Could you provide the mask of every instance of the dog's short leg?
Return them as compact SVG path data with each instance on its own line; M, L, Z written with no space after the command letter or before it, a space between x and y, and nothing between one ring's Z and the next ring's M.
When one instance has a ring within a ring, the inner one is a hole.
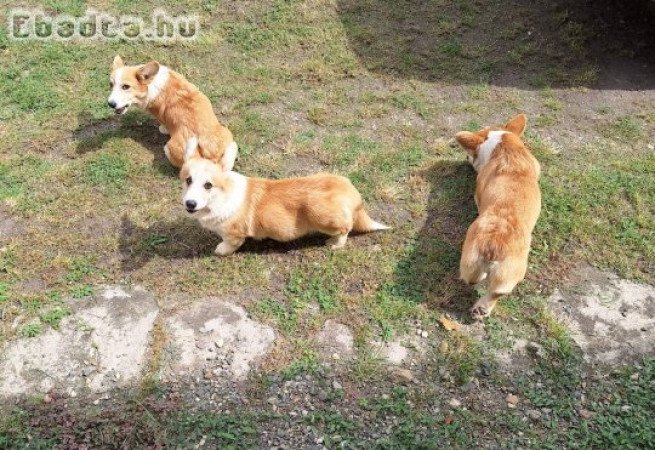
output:
M488 293L478 300L470 310L472 318L476 320L482 321L491 314L497 303L502 294L494 294Z
M332 237L327 240L327 245L328 245L333 249L339 249L344 247L347 241L348 236L347 232L346 234L337 235Z
M243 243L243 241L234 241L228 242L227 240L223 240L215 249L215 254L222 256L226 256L230 255L236 251Z
M159 126L159 132L162 134L166 135L170 134L168 130L165 125L161 124Z

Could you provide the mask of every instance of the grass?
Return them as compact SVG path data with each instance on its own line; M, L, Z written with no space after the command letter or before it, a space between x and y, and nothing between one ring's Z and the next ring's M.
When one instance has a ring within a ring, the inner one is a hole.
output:
M653 365L646 362L638 380L606 374L593 389L595 419L582 426L570 397L580 385L584 364L564 325L556 320L544 299L578 264L590 264L642 282L655 283L655 233L652 139L655 126L647 92L617 97L586 92L600 73L586 53L587 29L571 11L563 11L559 3L489 8L464 2L427 2L410 9L388 2L339 0L335 3L270 0L234 7L220 1L196 0L168 6L175 11L199 11L203 17L203 36L196 42L182 46L147 43L22 43L11 41L0 28L0 48L5 62L0 70L0 220L13 219L19 232L0 244L0 340L7 341L56 329L70 312L69 302L83 303L102 284L140 284L160 298L222 296L243 304L254 317L274 327L283 344L271 367L286 380L323 373L323 363L311 338L328 318L348 325L355 335L357 355L344 377L363 386L361 410L394 424L392 433L372 442L366 435L366 423L346 414L351 392L333 400L331 410L313 412L303 421L327 435L326 446L338 446L335 435L357 448L432 448L437 442L455 448L475 447L474 431L487 430L506 447L531 446L546 435L549 445L606 448L648 447L653 436L644 402L653 396L646 383ZM135 64L153 57L181 71L211 98L220 120L230 127L241 147L237 170L252 176L282 177L326 170L348 176L360 190L373 217L393 226L393 231L352 238L343 252L332 252L318 239L286 244L251 243L231 258L218 259L211 253L219 239L183 217L177 174L162 157L165 138L158 134L154 120L139 111L115 118L105 106L109 63L116 52ZM530 112L528 141L542 165L543 212L535 230L528 282L506 299L487 325L485 339L441 331L438 320L446 313L462 321L478 293L467 289L456 279L461 241L475 215L473 171L466 165L464 152L449 143L455 132L497 124L519 111ZM438 368L446 369L458 387L480 378L489 392L507 382L494 366L494 354L510 347L517 337L538 341L547 352L547 362L529 364L547 388L538 390L525 380L522 393L535 405L555 410L561 430L543 420L529 427L516 412L495 413L495 408L447 411ZM257 445L261 421L281 427L279 418L250 414L187 413L155 423L146 413L125 407L153 441L189 447L206 435L212 444L224 448ZM371 353L370 340L391 341L414 335L417 321L430 333L424 377L437 392L427 394L423 385L377 393L366 390L389 382L385 366ZM25 431L17 415L2 425L0 439L44 447L54 442L41 429ZM76 0L52 0L43 5L51 11L79 15L87 3ZM100 3L111 12L133 13L134 5L124 0ZM614 388L623 395L604 404L603 395ZM32 280L43 281L35 292L23 292ZM153 2L144 2L137 10L147 16ZM622 401L633 407L621 413ZM482 372L494 372L484 381Z

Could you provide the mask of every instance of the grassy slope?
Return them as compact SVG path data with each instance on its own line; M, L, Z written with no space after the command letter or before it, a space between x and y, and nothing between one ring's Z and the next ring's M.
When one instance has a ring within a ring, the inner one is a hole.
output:
M655 158L646 145L655 128L655 108L634 96L617 105L596 101L577 109L568 100L586 95L581 88L549 89L567 79L580 87L594 80L588 65L569 66L581 53L581 30L554 10L552 19L566 22L563 45L547 49L550 65L522 65L541 56L526 37L509 52L489 51L494 41L521 37L529 25L518 16L505 27L490 27L481 2L435 2L446 11L433 32L440 36L437 64L425 68L438 79L419 76L411 69L434 61L432 53L396 52L402 38L383 28L370 55L359 48L376 24L356 20L376 3L270 1L237 3L201 0L170 5L169 12L203 11L202 39L183 48L149 44L16 44L0 33L0 131L0 193L3 215L17 216L21 232L3 246L0 255L0 340L38 333L67 314L60 301L67 296L84 299L100 282L140 283L163 297L175 293L232 295L256 316L275 325L283 336L270 369L311 367L315 355L306 340L327 317L352 325L363 354L370 338L388 339L411 329L411 319L420 319L437 340L449 340L451 350L438 357L464 382L493 351L520 335L551 344L555 361L567 337L543 310L543 297L575 265L584 261L645 282L655 282L654 187ZM218 260L211 254L217 240L184 217L178 204L179 184L161 151L164 142L151 118L134 110L119 120L105 108L110 58L119 51L129 63L155 58L184 73L212 99L221 119L232 129L242 148L237 168L245 174L280 177L325 169L349 176L365 195L373 216L394 226L394 232L353 238L345 252L332 252L320 246L252 244L232 258ZM448 141L456 130L497 123L522 109L532 118L528 140L543 165L544 210L536 230L530 279L502 305L488 327L491 339L481 342L440 332L435 323L444 311L460 315L474 296L455 281L461 238L475 211L471 198L474 176L459 150ZM87 5L119 12L135 12L127 1L89 2L63 0L45 2L54 10L75 14ZM520 84L503 71L509 65L527 68ZM471 31L478 27L498 33L480 45ZM387 20L402 16L404 9L387 6ZM139 10L145 15L156 3L139 2ZM307 306L316 300L320 314L308 315Z

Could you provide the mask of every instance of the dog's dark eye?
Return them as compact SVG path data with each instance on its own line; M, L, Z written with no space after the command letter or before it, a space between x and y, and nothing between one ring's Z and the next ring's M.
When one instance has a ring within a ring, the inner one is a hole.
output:
M213 185L211 184L213 183L207 182L204 184L204 188L207 190L208 190L212 189Z
M192 179L191 177L187 177L185 181L187 185L190 185L192 183Z
M112 88L112 90L114 86L114 82L109 81L111 82L108 84L110 84L110 88Z
M120 87L124 90L128 90L130 89L130 85L126 84L124 84Z

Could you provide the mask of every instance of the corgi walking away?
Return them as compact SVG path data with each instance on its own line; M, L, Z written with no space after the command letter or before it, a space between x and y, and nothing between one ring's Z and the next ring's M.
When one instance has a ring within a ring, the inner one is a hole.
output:
M468 229L462 251L460 266L460 276L466 283L475 284L487 279L487 294L475 303L471 310L472 317L476 320L481 320L490 315L500 297L510 293L518 283L524 279L526 273L533 229L539 216L541 208L541 197L538 181L541 166L521 140L527 121L526 116L522 114L515 117L501 128L485 128L475 133L464 131L456 134L456 140L467 152L469 161L477 172L475 199L479 215Z

